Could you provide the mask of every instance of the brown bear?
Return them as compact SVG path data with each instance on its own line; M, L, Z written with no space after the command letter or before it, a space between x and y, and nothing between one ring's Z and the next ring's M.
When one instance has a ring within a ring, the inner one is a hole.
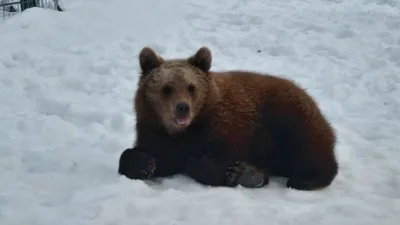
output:
M137 118L136 129L137 138L133 148L126 149L120 156L118 173L132 179L150 179L154 177L163 177L184 173L203 185L233 187L239 185L255 188L268 184L270 175L288 177L287 187L302 190L313 190L330 185L338 171L338 164L336 160L334 150L336 139L333 129L311 96L290 80L267 74L261 74L253 72L240 71L210 72L212 58L211 51L206 47L202 47L193 55L185 59L173 59L165 60L150 48L144 47L139 55L141 73L134 101L134 106Z

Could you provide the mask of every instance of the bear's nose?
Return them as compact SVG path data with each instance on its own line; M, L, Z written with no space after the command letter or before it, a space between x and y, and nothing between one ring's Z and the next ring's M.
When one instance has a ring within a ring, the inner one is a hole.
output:
M176 110L177 116L182 117L186 117L189 112L190 108L188 104L184 102L179 102L176 106Z

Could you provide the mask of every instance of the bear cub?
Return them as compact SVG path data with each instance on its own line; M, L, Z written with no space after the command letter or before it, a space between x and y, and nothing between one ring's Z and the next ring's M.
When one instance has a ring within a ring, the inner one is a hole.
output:
M336 139L333 129L311 96L290 80L271 75L245 71L231 71L211 72L212 53L207 47L203 47L190 57L182 59L164 59L148 46L141 50L139 57L141 72L133 103L136 116L136 141L133 147L125 150L120 156L118 173L132 179L150 179L156 177L163 177L179 174L185 174L198 182L206 185L232 187L239 185L252 188L260 187L268 184L269 176L281 176L289 178L285 186L299 190L313 190L329 186L337 174L338 166L334 151Z

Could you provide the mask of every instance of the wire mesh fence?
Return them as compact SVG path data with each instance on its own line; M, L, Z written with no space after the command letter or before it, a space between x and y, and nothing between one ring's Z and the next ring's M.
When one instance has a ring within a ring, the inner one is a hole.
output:
M62 11L62 10L58 3L58 0L0 0L0 17L4 19L10 18L11 17L29 8L35 7L48 8L53 9L58 11Z

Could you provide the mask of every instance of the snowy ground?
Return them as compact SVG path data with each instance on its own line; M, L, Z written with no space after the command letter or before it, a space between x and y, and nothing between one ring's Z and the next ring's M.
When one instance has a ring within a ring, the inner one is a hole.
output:
M399 225L400 208L400 2L379 0L329 1L325 0L204 0L168 1L150 0L146 1L64 0L63 5L67 11L62 13L43 9L32 9L0 23L0 225L120 225L173 224L177 225L258 224L280 225L297 224L333 225L344 224ZM203 187L184 177L179 177L152 182L132 181L117 175L117 161L122 150L130 146L134 139L134 117L131 110L131 101L138 77L137 54L144 45L150 45L165 57L187 57L203 45L210 46L214 56L214 69L248 69L285 75L296 80L314 95L338 132L339 140L337 152L341 167L340 174L330 188L315 192L302 192L284 188L284 180L274 178L268 187L256 190Z

